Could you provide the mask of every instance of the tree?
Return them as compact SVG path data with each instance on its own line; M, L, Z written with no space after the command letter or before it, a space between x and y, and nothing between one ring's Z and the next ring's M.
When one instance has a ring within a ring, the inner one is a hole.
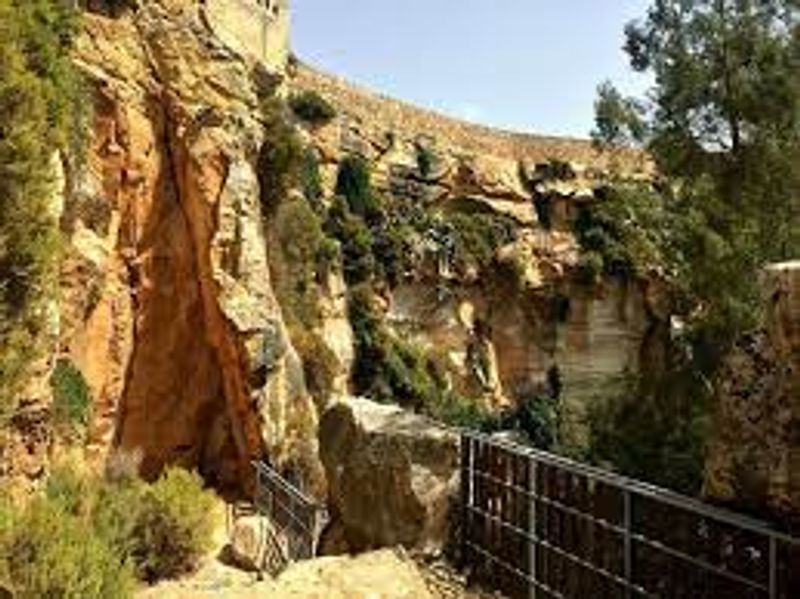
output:
M591 219L577 222L580 241L605 259L621 257L638 269L655 259L672 284L675 309L688 325L671 350L632 383L625 396L600 404L591 424L590 454L598 461L610 460L622 471L688 492L695 492L701 483L710 401L717 367L736 337L758 323L760 300L758 273L765 263L800 257L800 2L796 0L653 0L645 19L627 25L625 49L634 70L650 74L654 83L644 99L626 98L606 82L599 89L593 138L603 148L636 145L648 151L657 165L658 180L644 190L640 184L614 182L605 202L592 209Z
M645 101L624 97L608 83L601 85L596 106L595 140L604 145L640 143L653 155L660 174L667 180L661 192L675 220L669 247L676 278L694 301L699 322L712 343L721 347L757 321L757 271L767 262L800 256L800 4L797 0L654 0L644 20L627 25L625 49L633 69L652 74L655 82Z

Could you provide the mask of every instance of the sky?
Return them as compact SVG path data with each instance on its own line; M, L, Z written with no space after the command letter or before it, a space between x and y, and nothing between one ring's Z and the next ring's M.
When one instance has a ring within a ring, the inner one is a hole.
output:
M608 78L628 93L643 94L648 80L631 72L622 48L624 24L644 14L649 0L401 0L292 0L292 44L299 59L387 95L478 123L545 134L587 137L593 125L593 104L598 84Z

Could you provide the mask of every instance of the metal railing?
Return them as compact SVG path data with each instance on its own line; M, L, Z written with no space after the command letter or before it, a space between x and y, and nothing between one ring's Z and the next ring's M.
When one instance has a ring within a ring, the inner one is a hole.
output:
M281 474L264 462L252 462L256 472L256 485L255 508L263 518L262 539L264 543L264 568L274 573L285 568L289 563L313 558L316 553L316 545L323 511L317 503L280 475Z
M461 432L462 543L466 562L477 581L515 598L537 599L632 598L647 597L701 599L800 599L800 541L755 521L677 494L554 455L471 432Z

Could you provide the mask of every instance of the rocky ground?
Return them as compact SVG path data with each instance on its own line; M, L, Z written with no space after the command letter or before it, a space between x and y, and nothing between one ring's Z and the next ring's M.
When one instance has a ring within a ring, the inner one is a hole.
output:
M136 599L254 599L264 597L272 599L489 599L492 595L466 589L463 578L445 564L425 564L414 560L403 551L387 549L354 557L328 557L295 564L276 579L259 581L256 575L231 568L212 558L195 574L180 581L170 581L140 592Z
M254 599L266 597L273 599L489 599L496 596L468 589L464 578L444 561L413 556L402 549L386 549L354 556L323 557L293 565L275 579L259 580L258 574L229 566L220 559L229 540L229 535L224 516L224 508L220 504L217 515L218 524L212 550L202 562L197 572L180 580L165 582L138 592L135 599Z

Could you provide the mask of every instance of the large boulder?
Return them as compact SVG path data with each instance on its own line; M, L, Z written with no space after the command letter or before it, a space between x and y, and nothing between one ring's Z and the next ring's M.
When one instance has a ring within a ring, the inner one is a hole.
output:
M238 518L233 525L230 534L230 542L225 550L225 561L244 570L254 572L259 571L263 565L264 549L264 544L262 528L263 524L258 516Z
M352 398L335 405L326 412L320 424L320 450L329 485L329 502L331 522L323 538L322 548L324 552L360 552L368 549L400 545L426 552L435 553L444 547L449 535L449 513L458 489L458 435L428 419L393 406L381 405L362 399Z

